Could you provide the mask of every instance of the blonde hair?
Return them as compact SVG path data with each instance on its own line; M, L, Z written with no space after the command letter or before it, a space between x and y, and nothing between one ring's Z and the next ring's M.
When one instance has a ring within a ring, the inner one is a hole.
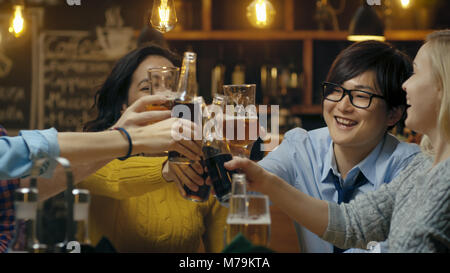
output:
M432 72L439 87L442 91L442 98L438 120L438 125L447 141L450 142L450 30L442 30L440 31L436 31L428 35L426 39L427 51L428 55L430 58L432 68ZM433 147L429 138L425 135L422 139L421 146L424 151L430 154L434 154Z

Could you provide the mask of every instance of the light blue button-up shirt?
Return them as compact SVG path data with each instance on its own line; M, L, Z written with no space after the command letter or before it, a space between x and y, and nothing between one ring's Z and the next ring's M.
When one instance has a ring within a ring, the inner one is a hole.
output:
M344 187L353 184L360 170L368 181L354 192L353 198L359 194L375 190L384 183L388 183L403 170L420 150L419 145L402 142L388 133L365 159L351 169L344 180L338 171L334 155L333 145L328 128L325 127L307 132L301 128L292 129L286 133L283 142L263 159L259 163L263 168L275 174L299 190L313 197L323 200L337 202L338 196L331 173L337 176ZM333 253L333 246L305 228L294 222L301 252L310 253Z
M34 159L35 160L41 158L55 158L59 156L60 152L57 136L57 131L53 128L45 130L24 130L20 131L19 136L13 137L0 137L0 179L7 179L24 177L30 174ZM54 160L50 160L47 164L43 164L40 175L47 178L51 177L56 166L56 162Z

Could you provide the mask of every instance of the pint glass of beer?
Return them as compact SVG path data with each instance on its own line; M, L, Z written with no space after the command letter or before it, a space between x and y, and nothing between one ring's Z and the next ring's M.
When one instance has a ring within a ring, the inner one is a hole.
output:
M247 146L257 140L259 127L255 102L256 84L242 84L240 85L224 85L223 88L224 94L227 98L228 105L227 105L223 121L223 128L224 138L230 143L231 149L234 155L238 155L248 157Z
M177 86L180 69L177 67L158 67L154 68L150 68L147 70L149 85L149 91L151 95L161 95L166 96L167 100L164 104L158 105L147 105L147 111L151 111L158 110L162 111L165 110L171 110L174 104L175 99L177 94L176 90Z
M232 195L229 202L229 211L226 223L225 240L226 245L230 244L235 237L240 233L248 239L252 244L267 247L269 246L270 232L271 221L268 196L252 194L250 195Z

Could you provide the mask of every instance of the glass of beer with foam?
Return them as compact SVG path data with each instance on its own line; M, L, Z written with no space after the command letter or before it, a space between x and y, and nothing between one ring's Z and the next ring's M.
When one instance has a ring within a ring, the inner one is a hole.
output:
M257 110L255 104L255 100L256 84L242 84L240 85L224 85L223 88L224 94L227 98L227 104L223 121L223 131L224 137L230 144L233 155L237 155L247 157L249 156L247 147L257 139L259 131L259 126L257 114Z
M225 241L226 245L230 244L235 237L240 233L249 240L252 244L267 247L269 246L271 221L268 196L256 194L240 194L236 195L232 195L229 202L229 211L226 222L225 235Z

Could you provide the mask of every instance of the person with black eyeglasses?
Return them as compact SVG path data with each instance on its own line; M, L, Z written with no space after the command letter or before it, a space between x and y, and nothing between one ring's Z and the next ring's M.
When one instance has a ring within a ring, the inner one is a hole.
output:
M245 173L248 184L247 189L269 195L271 202L316 236L317 240L322 239L341 248L366 248L382 240L390 253L450 253L450 53L450 29L430 33L414 59L414 72L402 83L398 95L403 89L406 95L407 117L404 123L408 128L422 134L421 152L416 155L386 134L377 139L377 127L389 126L393 122L392 99L396 92L380 80L385 76L394 78L403 72L382 58L394 57L391 53L381 48L378 58L375 51L372 57L384 61L386 70L370 69L353 77L352 73L348 74L349 79L333 76L350 71L339 70L337 74L331 74L324 85L324 114L333 143L328 151L319 148L321 140L326 147L326 140L316 133L309 132L309 140L304 137L301 141L306 148L300 149L291 135L288 143L291 153L279 146L293 164L302 166L295 170L284 162L285 166L278 163L279 172L274 175L248 159L236 157L224 164L225 168ZM364 156L368 152L367 156L348 172L346 170L358 154ZM372 59L359 56L352 65L369 64ZM338 170L339 182L333 179L335 166ZM339 57L333 68L342 68ZM407 166L400 171L408 158L414 157ZM321 176L325 178L315 183L307 183ZM334 152L330 165L327 154ZM381 181L382 185L374 191L369 190L377 185ZM359 183L359 191L368 193L361 194L356 190ZM346 179L353 175L354 182ZM350 51L360 46L356 44Z
M376 98L385 99L385 97L380 95L375 94L367 91L355 89L351 90L346 89L340 85L328 82L322 82L323 94L323 98L330 101L337 102L341 101L345 95L348 95L352 105L358 108L364 109L369 108L372 101L372 98ZM372 90L372 87L364 87L367 89Z
M336 203L347 203L360 194L373 191L392 180L406 167L420 150L418 145L401 142L387 131L392 128L402 119L406 108L406 97L401 84L411 75L412 65L410 58L387 43L372 41L367 41L353 44L341 52L334 61L322 86L323 98L323 117L328 127L307 131L297 127L286 133L281 144L258 163L263 168L281 178L297 189L315 198ZM294 222L301 252L339 253L344 251L323 240L307 229ZM352 249L347 252L358 252L358 250ZM382 250L388 247L382 244Z

